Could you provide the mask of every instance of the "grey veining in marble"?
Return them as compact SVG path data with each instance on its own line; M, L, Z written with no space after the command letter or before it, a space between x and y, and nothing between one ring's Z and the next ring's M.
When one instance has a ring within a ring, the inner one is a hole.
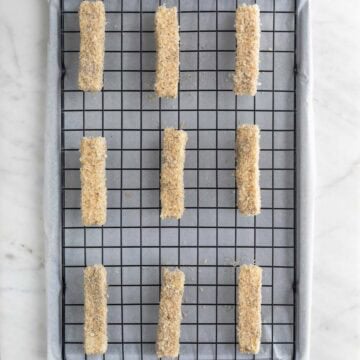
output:
M360 3L356 0L347 1L346 6L331 5L326 1L313 1L314 79L314 101L316 134L317 167L318 171L317 182L314 257L314 270L311 345L312 358L331 360L360 358L360 244L359 240L360 232L359 222L360 200L360 149L359 145L360 133L360 73L359 69L360 59L360 45L358 38L360 27L359 17Z
M46 50L47 34L47 2L38 0L31 0L21 4L7 1L0 1L0 160L0 316L0 359L22 359L26 353L27 359L39 359L45 357L45 319L44 258L42 212L43 126L44 122Z

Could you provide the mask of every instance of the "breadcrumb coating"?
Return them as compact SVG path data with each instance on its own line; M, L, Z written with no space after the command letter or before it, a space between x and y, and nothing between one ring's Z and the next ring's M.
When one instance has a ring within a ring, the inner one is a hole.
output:
M106 269L101 265L92 265L94 266L89 266L84 269L84 351L87 355L104 354L107 349L107 288Z
M85 91L101 91L103 84L103 79L105 39L105 9L103 1L81 1L79 12L80 36L80 47L79 66L78 85L80 90Z
M259 352L261 339L261 298L262 270L259 266L253 265L242 265L240 268L238 282L238 315L237 324L238 340L240 352L255 354Z
M157 331L156 352L158 358L163 357L177 357L179 354L180 343L179 345L181 320L182 319L181 310L182 297L184 292L185 274L178 269L172 271L166 268L162 269L162 278L161 295L159 309L159 318Z
M258 5L247 5L243 4L237 8L235 21L236 37L236 55L235 66L234 85L233 90L236 95L247 95L254 96L257 91L257 87L259 72L259 60L260 38L260 11Z
M179 219L182 217L184 210L184 178L185 149L188 137L185 131L168 128L164 130L161 172L160 182L161 192L160 196L161 200L161 219L172 218Z
M251 216L259 214L261 211L261 197L259 179L259 147L260 131L258 125L242 125L237 129L236 146L236 180L238 193L237 194L237 205L240 212L243 215Z
M179 29L177 17L177 7L167 8L164 6L159 6L155 15L155 35L157 52L156 61L156 70L155 93L160 97L177 98L179 76Z
M85 137L81 140L80 151L80 160L81 166L80 170L81 186L81 199L82 221L84 226L99 225L104 225L106 221L107 198L106 179L106 171L105 169L107 153L106 144L106 139L103 137Z

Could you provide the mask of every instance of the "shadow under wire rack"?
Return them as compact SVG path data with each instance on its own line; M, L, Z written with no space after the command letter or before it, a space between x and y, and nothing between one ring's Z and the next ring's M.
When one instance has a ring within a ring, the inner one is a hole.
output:
M100 262L107 268L109 289L108 310L108 350L103 359L154 359L156 330L162 266L179 266L186 274L181 335L181 359L292 359L295 353L296 309L294 286L296 267L296 0L258 0L262 24L259 89L256 97L236 97L232 91L235 51L234 21L236 6L243 2L232 0L189 0L167 1L166 6L177 6L180 26L181 73L178 98L174 100L160 99L154 95L155 46L153 29L154 13L160 0L105 0L107 22L104 87L100 93L85 93L77 89L77 77L79 49L78 0L61 0L61 62L63 73L61 83L62 275L63 279L62 318L62 359L85 359L83 352L83 267ZM108 200L108 221L104 227L83 227L81 223L80 202L79 147L82 136L106 136L108 147L107 172ZM257 123L261 129L261 152L260 156L262 211L258 217L241 217L236 208L234 143L236 127L244 123ZM189 135L184 176L186 210L181 221L160 220L159 184L162 130L167 127L183 128ZM254 262L263 268L262 305L262 341L260 353L255 356L238 352L236 333L236 274L238 264Z

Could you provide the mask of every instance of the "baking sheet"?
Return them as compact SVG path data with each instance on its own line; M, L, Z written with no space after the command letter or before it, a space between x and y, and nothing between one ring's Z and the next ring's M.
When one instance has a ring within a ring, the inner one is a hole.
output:
M298 84L297 158L298 180L297 195L301 194L298 199L298 227L299 231L297 241L298 268L297 315L297 359L308 359L308 339L310 286L312 209L313 189L312 183L313 173L311 152L313 148L310 112L310 55L308 50L310 46L308 27L308 1L301 1L298 6L299 11L298 22ZM49 81L49 95L47 123L45 135L46 142L45 154L46 158L45 181L45 224L47 249L48 303L48 359L61 359L61 290L60 245L61 239L59 234L61 213L59 191L60 187L59 138L60 117L59 110L59 87L58 18L59 10L57 1L50 1L50 32L48 77ZM235 352L235 346L227 343L234 340L234 286L229 286L230 291L222 292L228 298L223 299L224 306L218 309L218 322L225 324L218 328L218 336L224 336L224 340L218 339L218 345L205 346L207 342L212 344L214 333L209 326L204 325L204 344L199 349L190 342L198 335L193 333L191 322L194 317L191 302L200 303L199 297L212 298L211 287L202 286L202 291L194 292L197 279L195 271L196 265L205 265L217 260L218 265L222 264L227 272L218 277L219 285L235 285L235 269L230 266L233 261L250 262L254 260L254 250L249 243L249 249L239 247L234 255L235 245L230 246L231 252L215 256L205 248L200 251L201 264L194 260L193 266L184 266L187 275L188 291L185 302L189 303L188 310L184 315L183 340L190 344L182 344L182 358L195 358L198 349L200 358L206 359L213 358L226 359L237 358L242 359L253 358ZM163 241L170 241L167 249L165 242L160 263L175 265L183 258L189 260L194 252L191 241L194 237L190 230L193 219L190 208L187 216L182 223L184 227L182 248L184 252L179 256L172 252L171 241L178 241L177 223L168 222L162 224L164 233ZM226 121L227 111L223 111L223 117L217 125L223 129L217 140L218 150L224 157L224 168L228 169L233 166L229 152L233 145L235 123L231 120L231 128L227 128L230 121ZM197 138L190 135L195 133L197 121L187 115L191 112L186 112L186 116L181 116L181 126L189 130L190 138L187 155L187 179L191 188L191 172L197 168L196 142ZM77 168L78 159L78 145L83 131L76 131L77 125L81 130L82 123L75 117L66 119L64 126L74 130L74 136L65 137L65 148L75 150L70 152L65 166ZM66 303L82 304L82 268L75 267L66 274ZM120 267L116 266L119 256L113 250L106 253L94 251L87 253L86 260L87 264L104 261L115 266L110 268L110 282L118 280ZM68 359L84 358L82 351L82 325L70 325L65 333L78 344L69 345L65 350ZM157 311L155 307L150 308L142 315L151 314L148 328L143 326L143 343L142 347L144 358L153 358L153 344L146 344L145 335L149 334L149 342L153 341L154 325ZM106 358L111 359L121 358L123 349L127 358L138 358L141 351L139 345L130 343L122 347L118 345L110 345ZM214 148L214 138L210 136L217 126L211 118L211 108L204 119L199 121L199 128L208 134L202 140L201 147L208 149ZM77 208L80 194L75 192L65 198L65 206L74 208L64 219L66 226L79 226L79 212ZM285 344L274 345L272 354L269 346L263 345L257 359L289 359L289 349ZM178 126L179 116L170 117L172 108L177 115L177 107L183 104L172 101L162 101L162 128L170 125ZM146 273L150 276L144 280L155 286L159 285L158 259L149 251L149 257L144 259L148 265ZM66 87L76 89L77 53L69 57L66 67ZM218 197L224 201L223 208L217 211L218 220L223 217L224 221L228 221L226 214L235 210L230 207L235 203L233 192L229 191ZM292 277L279 270L280 279L284 286L276 292L280 302L292 295L291 287ZM142 144L152 150L147 153L153 154L159 143L159 138L154 142L153 135L159 136L159 132L150 132L152 126L159 126L155 119L149 119L145 126L149 126L149 137L144 133L142 138L150 142ZM209 230L206 222L213 215L213 197L206 195L200 198L208 209L201 209L205 230ZM246 103L247 99L239 99L238 109L250 108L248 115L245 111L238 118L238 124L253 121L252 102ZM99 99L98 95L87 95L85 100L88 106L104 101L107 107L118 107L118 98ZM274 337L284 339L289 330L286 326L280 326L272 336L271 331L271 326L263 325L264 340ZM67 264L76 266L85 261L84 256L72 250L66 254ZM79 108L79 98L75 92L64 98L66 108L75 110ZM213 307L204 303L201 307L201 315L204 323L211 322L214 312ZM266 173L269 159L265 151L261 153L262 163L262 186L266 188ZM67 310L67 315L74 323L82 321L80 308L75 305L73 310ZM257 217L257 225L266 227L271 221L271 214L265 210L261 217ZM269 253L256 249L256 262L263 266L269 258ZM138 144L138 139L134 136L128 136L122 146L133 150ZM78 46L78 34L74 33L65 43L65 48L74 49ZM268 100L265 91L257 96L257 109L266 108ZM149 91L143 97L143 105L151 107L158 103ZM110 142L110 148L118 148L117 131L105 134ZM182 74L181 85L187 88L194 86L192 75ZM204 155L202 166L205 172L214 167L211 156ZM143 231L146 232L146 222L153 223L155 208L142 218ZM279 212L275 219L284 225L295 219L289 219L289 214ZM238 237L237 245L244 245L244 241L253 241L253 237L243 231ZM128 251L126 258L130 264L136 264L140 261L135 251ZM136 306L129 306L126 313L134 322L138 322ZM143 201L153 206L157 197L156 191L152 190L148 199L144 194ZM105 73L105 89L118 86L113 76L107 78ZM260 111L256 119L258 124L266 130L268 122ZM270 140L265 130L262 137L262 149L271 148ZM118 240L117 235L109 233L105 240L109 246L115 245ZM192 94L181 93L181 98L185 105L191 107ZM108 55L106 65L108 69L119 66L117 60ZM286 157L276 159L279 166L287 166L295 160ZM88 230L88 239L96 244L99 238L96 230ZM123 229L122 239L136 239L136 235L128 229ZM114 326L110 331L110 336L117 340L121 339L121 331ZM219 94L218 103L228 107L228 93ZM293 147L295 139L285 138L277 140L284 146ZM156 303L158 291L150 288L149 295L149 303ZM292 321L291 312L285 311L279 315L284 323ZM78 187L78 177L76 173L70 176L68 186ZM73 244L83 240L83 234L77 236L75 231L68 239ZM222 40L230 48L234 48L232 32ZM139 330L129 326L126 333L129 338L138 336ZM78 1L65 1L68 10L78 10ZM233 53L228 52L223 55L224 66L231 64ZM238 227L246 227L246 219L232 216ZM204 231L204 238L207 244L216 241L216 237ZM231 82L225 73L221 85L226 89L231 88ZM88 116L88 128L96 128L98 119ZM159 177L157 173L148 175L149 187L156 187L156 183L150 183ZM233 14L228 14L219 25L228 26L229 21L233 23ZM233 181L229 175L230 170L224 170L224 177L219 176L218 181ZM144 155L148 161L155 161L152 166L156 169L159 156ZM109 221L117 227L119 216L110 212ZM289 99L278 98L276 107L287 106ZM182 49L192 45L191 39L186 39L186 34L182 39ZM108 25L116 31L119 23L110 17ZM129 272L127 281L132 283L138 278L138 274ZM262 82L260 89L266 89L269 84L265 74L260 81ZM152 81L151 77L144 84L143 90L152 89ZM204 284L208 283L212 276L204 266L205 273ZM288 253L275 255L282 261L289 261ZM130 124L123 119L124 128L133 126L134 117L129 117ZM263 318L265 322L271 313L263 305ZM76 13L67 25L76 29ZM262 40L263 49L270 48L266 34ZM182 61L182 69L191 66L192 61L187 62L186 56ZM212 21L210 17L202 21L202 26L212 26ZM276 1L277 6L286 6L293 1ZM130 183L134 180L133 175L127 178L125 173L122 181ZM120 2L110 1L107 8L120 6ZM118 167L115 156L107 167ZM291 78L280 78L286 86L290 86ZM279 115L278 126L287 126L286 122ZM269 300L269 292L266 287L263 294L265 302ZM143 23L150 28L152 23L151 16ZM109 125L116 126L116 119L109 117ZM115 292L109 296L116 302L120 301ZM226 241L228 236L225 232L217 240ZM131 154L129 164L140 160ZM266 234L262 239L260 231L256 241L266 241ZM208 182L212 178L210 174L200 178ZM285 195L278 200L286 203L290 200ZM154 235L148 230L146 239L154 239ZM200 86L210 86L206 77ZM267 195L263 193L263 206L266 207ZM265 268L265 285L269 279L269 274ZM153 67L151 60L144 60L144 64ZM115 321L120 311L109 316ZM86 134L101 134L103 131L90 131ZM263 18L263 27L272 23ZM197 207L197 204L186 203L188 208ZM283 181L282 177L273 176L275 181ZM150 37L145 46L153 46ZM286 40L282 40L283 46L291 46ZM137 218L130 215L126 221L132 221ZM207 46L211 46L211 36L207 40ZM129 189L129 201L136 201L132 197ZM268 60L263 58L262 65L266 66ZM203 66L212 67L211 63L206 64L206 58ZM116 176L112 179L110 174L109 182L116 181ZM185 24L184 19L182 29L192 24ZM107 46L116 45L107 40ZM224 223L224 227L235 225ZM234 233L228 238L233 239ZM277 236L280 242L282 237ZM133 170L128 170L129 175ZM288 235L285 241L289 241Z

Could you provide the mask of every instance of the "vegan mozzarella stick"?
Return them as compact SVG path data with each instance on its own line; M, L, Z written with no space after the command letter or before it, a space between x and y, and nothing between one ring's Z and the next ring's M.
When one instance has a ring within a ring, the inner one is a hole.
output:
M161 293L159 309L159 318L157 332L156 351L157 357L177 357L179 354L180 324L181 326L181 306L184 289L185 278L185 274L178 269L172 271L166 268L164 268L162 272L162 278Z
M237 204L241 214L244 215L250 216L259 214L261 210L260 187L259 182L259 145L260 131L257 125L242 125L237 129L236 144L236 158L237 162L236 167L236 180L238 192L237 197Z
M177 17L177 7L167 8L164 6L159 6L155 15L155 33L157 53L156 68L155 93L160 97L177 98L179 76L179 29Z
M258 5L242 5L237 8L235 21L236 37L236 55L235 66L234 85L233 89L236 95L247 95L254 96L257 91L257 86L259 70L259 59L260 37L260 13Z
M81 1L79 12L80 36L80 46L79 69L78 81L79 89L85 91L100 91L103 86L104 53L105 31L105 9L103 1Z
M107 349L107 290L106 269L101 265L93 265L85 268L84 273L84 351L87 355L104 354Z
M80 171L81 185L81 199L82 221L85 226L98 225L104 225L106 221L107 198L106 181L106 172L105 168L106 158L106 139L103 137L97 137L89 138L85 137L81 140L80 151L80 159L81 167Z
M237 322L238 340L240 352L250 353L255 354L259 352L261 337L261 294L262 274L262 270L259 266L251 265L242 265L240 267L238 283L238 317Z
M161 219L170 218L180 219L184 211L184 176L183 172L185 160L185 149L188 137L185 131L168 128L164 130L161 172L160 184L161 192L160 196L161 200Z

